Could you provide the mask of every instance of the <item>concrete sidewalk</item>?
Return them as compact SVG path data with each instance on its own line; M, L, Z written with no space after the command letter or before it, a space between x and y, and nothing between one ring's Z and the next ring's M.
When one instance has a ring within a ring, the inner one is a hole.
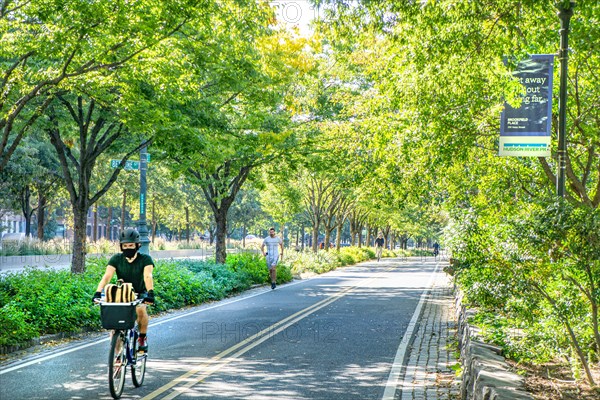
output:
M66 268L70 267L72 254L55 254L51 255L10 256L0 256L0 272L17 271L27 266L44 267L48 267L56 269ZM214 256L214 250L210 249L202 249L192 250L189 249L185 250L166 250L150 251L150 255L155 259L184 258L201 259ZM109 258L112 254L105 255L101 254L88 254L87 258L101 257L105 256Z
M456 400L460 398L460 381L452 367L458 365L457 353L458 351L456 314L455 313L453 287L449 277L444 273L437 273L432 287L424 304L420 320L407 355L407 363L403 379L400 379L395 398L402 400Z

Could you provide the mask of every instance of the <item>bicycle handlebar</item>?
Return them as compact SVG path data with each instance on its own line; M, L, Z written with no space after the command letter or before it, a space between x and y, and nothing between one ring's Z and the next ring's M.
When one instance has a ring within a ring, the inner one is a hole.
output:
M130 302L122 302L118 303L114 302L104 302L99 299L95 299L94 302L97 305L118 306L128 305L131 306L136 305L136 306L144 302L145 298L139 298Z

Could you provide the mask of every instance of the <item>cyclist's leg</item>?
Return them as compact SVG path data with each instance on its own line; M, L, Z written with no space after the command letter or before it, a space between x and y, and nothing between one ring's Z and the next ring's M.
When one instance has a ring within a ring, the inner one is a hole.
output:
M147 334L148 322L149 324L149 318L147 312L147 305L145 304L140 304L136 307L137 319L139 333Z

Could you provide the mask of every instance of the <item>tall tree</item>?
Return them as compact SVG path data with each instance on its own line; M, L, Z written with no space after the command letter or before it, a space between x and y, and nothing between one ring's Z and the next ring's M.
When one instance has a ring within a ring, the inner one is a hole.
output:
M201 1L191 4L184 0L144 0L133 2L93 2L81 0L58 2L50 0L26 1L4 0L0 3L0 173L6 166L8 161L23 138L51 103L54 95L68 87L73 80L109 75L145 51L171 35L192 18L215 9L217 5L212 1Z
M29 236L32 232L32 215L38 214L38 238L43 238L43 216L46 208L57 190L61 176L58 171L58 161L52 147L38 134L28 136L23 145L16 150L14 158L10 161L0 175L2 179L2 196L7 198L13 205L9 209L19 209L25 219L25 234Z
M97 107L94 99L85 98L81 95L75 96L61 96L57 100L57 104L50 111L48 119L47 132L59 158L73 213L74 234L73 253L71 271L75 273L81 273L85 271L85 264L87 215L90 207L98 201L108 190L116 180L129 157L149 142L139 138L132 144L122 138L126 131L124 125L116 119L114 114L101 106ZM124 156L119 167L113 171L109 178L95 194L90 191L90 182L96 162L99 156L115 145L122 146L131 150ZM76 139L72 138L73 125L78 133ZM67 115L62 115L59 110L59 105L63 106Z
M194 82L191 92L186 86L187 96L178 98L173 107L188 121L175 140L159 141L172 161L172 168L184 174L195 184L201 187L213 212L216 230L216 262L224 262L226 258L225 242L228 212L245 182L254 178L253 171L256 167L276 160L286 151L290 151L297 146L292 130L287 129L291 121L290 110L286 108L286 98L294 75L305 68L304 41L292 37L284 31L271 30L268 25L274 13L267 3L241 9L231 2L231 16L214 28L209 38L200 28L191 28L185 32L188 36L174 45L176 50L186 55L184 63L195 68L182 68L180 80L186 79ZM198 47L198 42L210 47L210 52Z

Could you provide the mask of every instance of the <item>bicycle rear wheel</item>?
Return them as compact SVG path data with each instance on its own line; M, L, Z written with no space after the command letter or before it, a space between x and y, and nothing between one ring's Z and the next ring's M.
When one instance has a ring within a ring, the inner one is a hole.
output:
M136 339L132 346L134 350L135 364L131 365L132 380L135 387L140 387L143 382L145 374L147 357L147 353L139 354L137 350L137 346L138 344Z
M109 354L108 365L108 375L110 392L113 398L119 399L123 391L125 381L127 357L126 356L126 346L124 338L120 331L114 331L112 337Z

